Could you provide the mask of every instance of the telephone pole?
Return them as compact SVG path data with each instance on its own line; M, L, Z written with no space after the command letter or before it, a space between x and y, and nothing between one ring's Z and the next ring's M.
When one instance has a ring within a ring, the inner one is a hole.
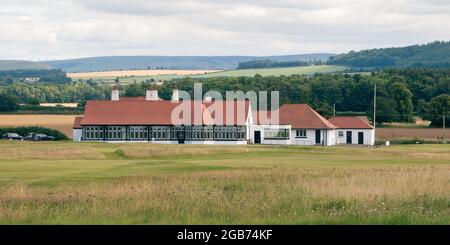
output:
M376 134L376 89L377 91L376 82L374 85L374 97L373 112L373 122L374 134L374 138Z
M443 118L443 141L445 144L446 140L446 136L445 132L446 128L446 116L444 113Z
M336 111L335 104L333 104L333 115L336 116Z

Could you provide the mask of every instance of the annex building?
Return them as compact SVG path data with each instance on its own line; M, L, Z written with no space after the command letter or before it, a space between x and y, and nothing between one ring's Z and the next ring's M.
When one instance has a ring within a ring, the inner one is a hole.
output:
M169 144L253 144L318 145L329 146L341 144L373 145L375 138L373 127L364 119L357 117L333 117L327 120L309 106L305 104L285 104L276 111L256 111L252 109L248 100L220 101L209 99L202 101L183 101L178 98L178 90L174 88L171 100L163 100L158 97L158 91L153 89L148 90L145 97L138 97L134 98L124 97L120 98L118 89L113 87L111 100L93 100L87 102L84 115L75 119L73 130L73 141L123 142L137 142ZM181 121L174 122L174 116L182 105L191 113L181 112L179 117ZM276 124L264 119L269 117L277 111L279 119Z

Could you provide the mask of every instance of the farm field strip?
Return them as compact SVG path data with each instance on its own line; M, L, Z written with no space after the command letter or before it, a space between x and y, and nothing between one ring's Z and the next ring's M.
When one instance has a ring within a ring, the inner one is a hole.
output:
M59 130L71 138L73 134L72 130L74 121L76 115L0 115L0 127L5 127L9 126L13 127L24 126L40 126Z
M106 78L126 77L133 76L137 77L142 76L169 75L180 75L178 76L187 75L193 75L209 73L223 71L221 70L119 70L117 71L111 71L91 72L69 73L68 72L67 76L73 79L103 78L108 79Z

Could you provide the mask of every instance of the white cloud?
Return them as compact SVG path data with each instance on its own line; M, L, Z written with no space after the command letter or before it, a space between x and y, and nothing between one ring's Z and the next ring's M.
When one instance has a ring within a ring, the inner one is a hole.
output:
M0 59L26 59L41 60L106 55L266 55L318 52L344 52L361 49L379 47L400 46L437 40L450 40L450 2L443 0L333 0L261 0L257 1L241 0L156 0L148 1L130 0L126 1L112 0L44 0L24 1L0 0Z

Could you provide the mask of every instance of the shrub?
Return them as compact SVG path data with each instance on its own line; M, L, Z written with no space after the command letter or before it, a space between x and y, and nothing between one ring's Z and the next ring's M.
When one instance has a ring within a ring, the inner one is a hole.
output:
M4 134L5 133L16 133L22 136L26 136L30 133L40 133L55 137L55 140L67 140L68 138L66 135L61 132L57 130L48 128L40 127L0 127L0 136Z
M6 94L0 94L0 112L3 112L14 111L18 109L18 105L15 98L10 96Z

